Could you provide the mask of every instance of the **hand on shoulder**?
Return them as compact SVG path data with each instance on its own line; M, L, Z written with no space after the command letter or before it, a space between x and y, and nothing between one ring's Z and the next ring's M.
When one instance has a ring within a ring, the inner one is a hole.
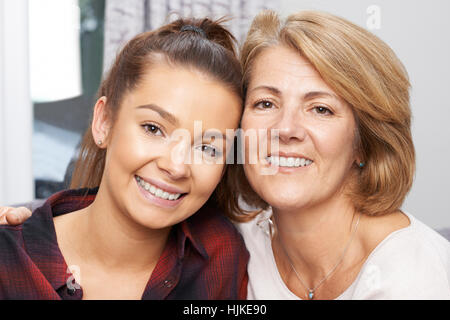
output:
M31 217L32 213L28 208L24 207L12 208L14 207L0 207L0 225L10 225L14 226L22 224L30 217Z

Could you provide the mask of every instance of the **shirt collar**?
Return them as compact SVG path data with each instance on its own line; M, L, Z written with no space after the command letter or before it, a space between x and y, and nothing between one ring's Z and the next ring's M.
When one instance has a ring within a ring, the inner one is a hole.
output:
M53 195L40 207L35 210L30 218L23 224L25 247L30 257L55 290L57 290L66 285L67 281L72 275L58 246L53 218L60 215L79 210L88 206L94 201L98 188L92 189L83 189L62 191ZM179 260L183 260L188 242L204 259L208 259L209 257L204 246L196 234L202 230L196 230L194 220L203 218L202 216L208 214L207 208L203 207L194 215L178 224L173 226L174 231L170 235L176 235L177 257Z
M56 233L53 221L53 217L70 211L62 212L60 206L72 207L72 211L78 210L74 206L70 206L69 194L62 192L52 196L40 207L35 210L30 218L23 224L23 234L25 247L30 257L55 290L57 290L66 284L68 279L72 275L70 272L57 243ZM72 199L74 195L70 195Z
M191 218L188 219L180 223L178 227L178 237L179 241L178 243L179 247L178 248L178 252L179 258L183 258L185 253L184 251L186 239L188 239L191 244L200 255L205 259L209 259L209 256L205 248L193 229L192 224ZM198 212L195 214L200 214L203 212Z

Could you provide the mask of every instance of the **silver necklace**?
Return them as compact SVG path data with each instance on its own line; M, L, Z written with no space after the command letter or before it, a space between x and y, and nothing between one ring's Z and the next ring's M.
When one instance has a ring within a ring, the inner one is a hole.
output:
M311 301L314 297L314 296L316 289L320 287L333 273L343 260L346 253L357 231L361 215L361 213L360 213L354 229L352 234L341 255L337 262L331 270L327 273L325 277L320 280L317 285L312 288L310 288L306 285L305 284L297 271L294 266L290 257L287 253L283 245L281 245L285 254L287 257L292 269L301 283L306 290L307 288L307 296Z

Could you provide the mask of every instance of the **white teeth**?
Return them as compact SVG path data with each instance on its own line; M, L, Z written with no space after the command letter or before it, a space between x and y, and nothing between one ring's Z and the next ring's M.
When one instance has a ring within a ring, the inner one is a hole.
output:
M141 178L137 176L136 175L136 180L141 187L152 194L160 198L167 200L177 200L181 195L180 193L176 194L172 194L162 190L146 182Z
M295 164L295 159L293 157L289 157L287 160L287 166L289 167L293 167Z
M313 161L308 159L303 158L285 157L271 156L267 158L267 161L271 164L275 166L286 167L302 167L310 165Z
M270 162L274 165L277 166L279 166L280 162L279 164L279 157L270 157L268 158L273 160L269 161Z

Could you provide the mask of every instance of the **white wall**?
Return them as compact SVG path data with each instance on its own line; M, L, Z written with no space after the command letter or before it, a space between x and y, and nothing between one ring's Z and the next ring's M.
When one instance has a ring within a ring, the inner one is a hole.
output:
M31 141L32 137L32 121L33 117L32 106L29 93L28 52L28 0L0 0L0 204L9 204L20 203L32 200L34 195L31 153L32 147Z
M367 20L372 16L366 12L369 6L376 5L380 10L380 29L370 30L390 45L405 65L409 73L412 86L411 103L413 114L413 135L417 156L417 170L414 185L403 207L404 210L414 215L430 226L436 228L450 227L450 170L447 166L450 162L450 102L448 94L450 90L450 0L390 0L280 0L280 12L284 17L299 10L312 9L326 11L343 17L367 29Z

